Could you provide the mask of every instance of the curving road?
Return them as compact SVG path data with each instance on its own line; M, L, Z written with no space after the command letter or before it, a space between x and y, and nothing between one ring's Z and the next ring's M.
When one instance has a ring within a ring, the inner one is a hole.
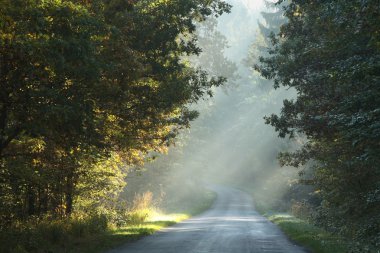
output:
M216 192L218 196L212 208L200 215L165 229L151 236L146 237L136 242L127 244L119 248L109 251L109 253L231 253L305 253L306 251L290 242L276 226L260 215L254 209L251 197L247 194L241 191L230 188L220 186L211 188Z

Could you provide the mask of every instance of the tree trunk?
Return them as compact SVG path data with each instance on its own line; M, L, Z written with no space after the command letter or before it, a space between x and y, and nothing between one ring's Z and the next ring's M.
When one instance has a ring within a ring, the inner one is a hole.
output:
M70 216L71 212L72 214L73 198L73 191L74 185L73 180L74 180L72 171L71 171L67 177L66 186L66 192L65 205L66 207L65 212L66 216Z
M32 187L33 186L29 186L27 192L27 215L30 216L34 215L35 213L35 202L36 198L35 193Z

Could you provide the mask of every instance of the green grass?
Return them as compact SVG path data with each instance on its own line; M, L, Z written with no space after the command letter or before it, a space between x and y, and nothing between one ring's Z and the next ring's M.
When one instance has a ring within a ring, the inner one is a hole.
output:
M348 242L343 239L342 237L334 235L303 220L294 217L288 214L275 214L273 215L267 215L270 221L278 225L285 234L292 240L296 242L300 245L308 249L314 253L344 253L348 252Z
M121 245L125 243L134 241L148 235L150 235L159 230L165 227L175 224L188 216L184 215L183 216L175 215L173 216L166 216L168 220L156 221L147 221L140 224L128 225L116 229L110 230L102 234L98 234L75 243L68 250L68 252L77 253L94 253L103 252L107 250Z
M292 241L305 248L310 252L315 253L345 253L349 252L350 243L341 236L333 234L312 224L306 220L300 219L287 213L282 213L272 209L271 205L269 205L264 201L259 201L255 200L255 207L257 211L279 227Z
M91 218L87 220L78 220L72 219L55 221L51 222L47 221L36 226L31 224L24 224L24 226L17 229L0 232L0 252L9 253L100 253L128 242L134 241L145 236L150 235L163 228L177 223L202 212L209 208L214 202L216 195L215 193L204 191L200 191L190 198L184 198L177 203L172 205L170 212L162 212L152 209L143 209L134 211L133 216L134 219L130 220L123 227L118 227L107 225L107 221L101 216Z
M213 203L216 197L215 193L209 191L204 192L203 196L199 196L194 200L190 202L189 201L179 202L175 205L171 207L170 213L151 212L147 220L137 224L128 224L122 227L111 229L104 233L95 235L90 238L86 238L82 241L79 241L66 252L75 253L100 253L128 242L134 241L148 235L150 235L163 228L175 224L207 210Z
M127 242L136 240L145 236L150 235L163 228L177 223L203 212L211 207L216 197L215 193L208 191L202 197L198 199L190 205L188 202L184 203L178 203L177 208L171 207L173 213L167 214L157 213L151 214L147 221L137 224L127 225L110 231L105 234L99 236L91 243L82 243L80 247L77 247L75 251L69 251L75 253L94 253L103 252L108 249L115 247Z

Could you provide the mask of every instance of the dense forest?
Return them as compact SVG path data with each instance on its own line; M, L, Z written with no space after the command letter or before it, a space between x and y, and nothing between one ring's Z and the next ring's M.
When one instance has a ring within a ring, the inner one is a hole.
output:
M133 219L133 208L145 201L168 212L188 209L198 201L208 183L231 185L249 192L259 207L289 213L352 241L350 252L375 252L380 246L380 7L379 0L342 0L312 1L292 0L264 1L266 9L256 18L238 1L206 0L0 0L0 252L43 252L37 242L45 242L32 231L44 229L55 238L57 231L78 231L78 235L96 233L122 226ZM227 14L233 21L221 28L220 22Z
M274 80L274 87L283 86L297 90L297 98L284 101L281 113L266 117L266 122L275 127L280 137L288 136L293 139L300 135L307 140L297 151L281 153L279 157L281 164L295 166L307 165L301 175L304 182L313 185L318 193L321 202L315 207L315 219L321 224L335 231L343 233L355 239L368 239L378 248L380 244L380 184L379 150L380 132L379 68L380 60L379 34L380 24L380 7L378 1L317 1L307 2L294 0L284 6L284 15L289 21L280 27L280 32L270 35L272 44L266 56L260 58L260 63L256 67L263 77Z
M208 17L217 17L230 10L230 6L222 1L149 1L124 1L120 0L104 1L15 1L5 0L0 3L1 44L0 49L1 88L0 93L0 225L4 242L10 241L5 232L12 228L19 230L46 219L50 222L71 217L98 217L100 226L104 218L114 220L120 217L125 209L117 199L125 184L124 179L129 167L141 164L148 159L147 154L152 151L163 152L180 129L188 127L190 121L199 115L196 111L189 109L189 105L212 93L211 88L222 84L226 78L210 75L200 68L191 67L184 57L201 53L194 35L196 28L195 23L204 21ZM5 251L9 250L6 243L1 243Z
M219 1L32 1L1 1L1 8L1 143L0 147L1 169L1 225L11 225L16 220L35 215L49 214L59 217L71 214L78 198L89 198L95 201L93 193L97 195L96 203L103 203L99 198L109 197L122 186L123 174L126 166L141 163L147 152L163 150L180 129L187 126L190 120L197 116L197 112L188 109L188 104L197 101L206 93L211 94L210 88L222 84L225 78L206 75L205 70L188 67L187 63L181 61L181 56L200 53L193 35L196 21L200 22L209 16L217 16L229 10L229 5Z

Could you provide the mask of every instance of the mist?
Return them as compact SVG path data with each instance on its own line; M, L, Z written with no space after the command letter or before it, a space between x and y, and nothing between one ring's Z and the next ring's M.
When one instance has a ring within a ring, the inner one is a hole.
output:
M275 252L294 253L319 252L378 252L380 245L380 77L379 1L204 0L84 1L29 1L25 4L10 0L3 0L0 10L0 93L0 252L66 252L154 253L201 252Z
M251 193L256 198L265 199L268 204L278 203L297 176L297 169L280 167L277 158L278 153L292 148L295 144L286 139L280 139L272 127L265 124L264 116L279 112L284 99L294 97L296 92L283 89L273 89L272 83L259 77L247 62L250 48L258 38L258 22L261 18L260 12L266 9L262 1L228 0L233 7L230 14L226 14L215 20L208 21L200 30L199 42L202 48L201 56L189 59L194 66L201 67L214 75L228 75L229 81L222 87L215 88L213 98L207 98L190 108L200 112L200 116L191 123L191 127L182 131L177 138L175 145L169 148L168 154L158 155L154 162L145 165L145 169L130 174L127 179L126 196L132 198L135 192L152 191L157 196L172 198L180 197L183 191L190 191L184 184L197 187L218 184L227 185L242 189ZM210 37L224 42L226 47L221 49L221 44L210 42ZM202 33L206 33L207 37L202 37Z

